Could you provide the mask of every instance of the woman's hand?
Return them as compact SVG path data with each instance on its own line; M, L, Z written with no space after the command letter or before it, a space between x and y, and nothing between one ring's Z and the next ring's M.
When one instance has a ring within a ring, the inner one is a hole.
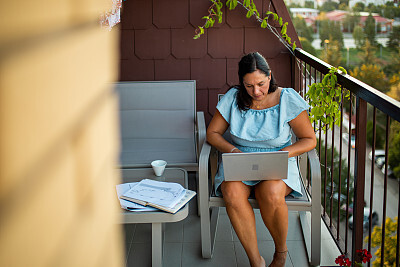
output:
M242 151L235 147L231 150L230 154L231 153L242 153Z

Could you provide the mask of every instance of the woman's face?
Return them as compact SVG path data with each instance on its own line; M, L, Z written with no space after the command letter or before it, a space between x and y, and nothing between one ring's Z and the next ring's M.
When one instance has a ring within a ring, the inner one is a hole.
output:
M271 75L267 76L262 72L258 70L254 71L254 72L244 75L243 79L243 83L245 88L247 92L252 98L252 99L256 101L260 101L264 100L268 93L271 77Z

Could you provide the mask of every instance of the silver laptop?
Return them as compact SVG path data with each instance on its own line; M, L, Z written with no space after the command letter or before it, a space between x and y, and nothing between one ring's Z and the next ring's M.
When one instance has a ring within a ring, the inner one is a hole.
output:
M224 171L225 181L242 181L265 180L270 180L287 179L288 167L288 151L276 151L274 152L266 152L244 153L224 153L222 156Z

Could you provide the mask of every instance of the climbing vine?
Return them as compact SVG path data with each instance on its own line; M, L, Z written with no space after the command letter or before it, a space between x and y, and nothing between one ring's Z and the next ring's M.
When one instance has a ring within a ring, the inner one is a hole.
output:
M306 100L308 100L311 107L309 114L311 124L320 120L322 129L325 132L335 124L340 125L340 115L341 117L340 105L342 105L342 86L337 83L337 78L336 74L340 72L347 74L346 70L342 67L331 67L328 73L324 77L322 81L313 83L306 94ZM234 10L238 4L247 10L246 18L250 18L255 15L256 20L260 22L262 28L267 28L280 39L283 44L293 52L296 48L296 43L291 41L291 39L287 34L287 28L288 22L284 22L281 16L269 10L265 13L265 17L261 18L253 0L227 0L225 4L229 10ZM204 16L205 22L203 26L198 26L195 31L194 39L198 39L204 34L206 29L214 26L215 22L222 23L222 10L224 3L220 0L210 0L212 3L208 10L208 15ZM279 31L267 21L271 18L279 23L281 30ZM350 92L345 89L345 98L350 98Z
M295 41L292 43L291 39L287 34L287 28L288 22L284 23L282 18L277 14L271 11L267 11L265 17L261 18L256 6L252 0L245 0L241 1L237 0L227 0L225 3L229 10L234 10L237 6L239 4L247 10L246 17L250 18L255 15L256 20L260 22L262 28L267 28L271 30L284 44L290 46L293 51L296 47ZM208 10L208 14L202 18L206 20L203 26L198 26L195 31L194 39L198 39L205 33L205 29L209 28L214 26L215 22L222 23L222 18L223 12L221 11L224 5L220 0L210 0L212 3ZM278 22L281 28L280 32L274 27L269 24L268 19L272 16L273 20Z
M342 103L342 86L337 82L337 78L336 74L340 72L347 74L347 72L344 68L339 66L338 68L331 67L328 73L324 77L321 82L317 83L313 83L306 94L306 100L308 100L311 107L309 114L310 119L311 123L319 121L321 122L321 127L325 133L327 129L332 128L334 124L340 125L340 118L341 114L340 110L340 106ZM344 97L348 99L350 98L350 91L345 89L345 93Z

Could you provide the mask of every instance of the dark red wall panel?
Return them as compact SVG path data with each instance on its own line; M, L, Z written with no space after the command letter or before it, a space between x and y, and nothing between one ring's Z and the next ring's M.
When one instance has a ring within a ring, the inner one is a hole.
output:
M294 62L290 53L277 38L269 30L261 28L259 22L253 17L249 19L245 18L246 12L240 5L233 12L224 8L223 22L210 29L198 40L193 40L196 26L203 26L205 21L202 17L207 15L211 2L206 0L125 0L123 4L121 16L120 77L120 81L157 80L184 80L195 79L197 86L197 109L205 112L206 121L209 122L214 112L218 94L226 92L230 87L238 83L237 71L238 61L245 53L258 51L266 57L270 64L276 78L281 86L289 87L296 83L292 70ZM262 16L269 10L278 13L284 20L289 22L288 33L294 40L298 40L285 5L282 0L254 0Z

